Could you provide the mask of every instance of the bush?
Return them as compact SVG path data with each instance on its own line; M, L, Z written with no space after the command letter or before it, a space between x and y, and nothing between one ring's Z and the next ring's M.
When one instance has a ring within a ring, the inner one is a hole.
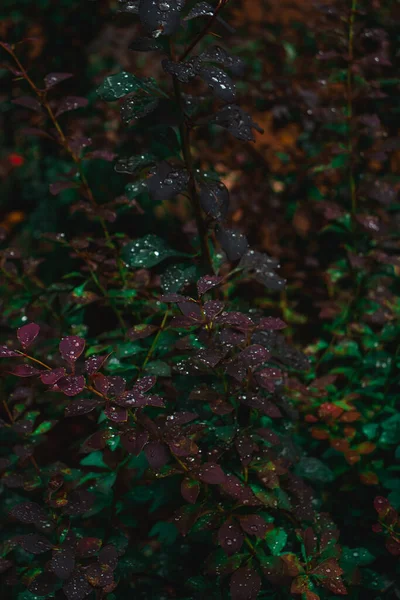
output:
M1 258L2 325L1 512L0 565L3 597L30 600L37 598L100 599L157 598L252 600L258 598L398 598L400 539L398 466L400 421L397 410L399 314L396 105L395 4L334 3L311 9L308 21L279 24L273 15L263 30L234 2L117 1L113 32L126 41L134 57L134 68L120 50L107 54L102 41L78 39L75 45L86 52L75 88L71 73L33 62L32 39L0 42L10 91L2 106L6 145ZM82 20L105 19L109 6L84 6ZM263 127L269 140L281 139L276 155L264 149ZM228 34L233 38L232 52L224 42ZM64 16L48 11L58 23ZM277 60L268 65L272 49Z

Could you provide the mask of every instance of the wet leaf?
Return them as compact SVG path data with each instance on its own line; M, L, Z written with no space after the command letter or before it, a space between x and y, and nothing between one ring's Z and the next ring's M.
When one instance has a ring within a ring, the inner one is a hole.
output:
M86 98L74 96L67 96L62 100L58 106L55 116L57 117L67 112L88 106L88 101Z
M132 120L141 118L151 113L159 105L159 99L150 96L144 92L139 92L134 95L124 99L120 106L120 112L122 120L128 125Z
M236 90L235 85L231 78L220 68L212 66L200 68L198 73L200 78L201 78L207 83L213 94L225 102L233 102L236 95Z
M64 360L72 364L77 360L82 353L85 347L85 340L77 336L67 336L61 340L59 346L59 350L61 355Z
M51 549L53 545L47 538L39 534L32 533L21 537L19 543L24 550L32 554L41 554Z
M189 179L189 174L185 169L172 167L167 161L163 161L158 164L154 174L146 180L146 183L149 193L153 200L158 202L170 200L179 193L186 189Z
M257 572L252 567L242 567L235 571L232 576L230 582L230 589L232 600L256 600L256 599L261 588L261 579Z
M84 376L76 376L68 375L63 377L57 381L57 387L61 392L67 396L71 397L76 395L83 391L85 387L85 380Z
M181 492L182 496L185 500L191 504L195 504L197 499L200 492L200 487L199 482L186 478L181 482Z
M244 541L244 535L241 529L238 524L231 520L227 520L221 527L218 531L218 541L221 546L229 556L230 556L240 551L241 548Z
M228 105L218 111L215 115L215 123L228 130L236 138L243 141L255 141L255 137L253 131L255 128L259 133L263 133L263 129L258 124L254 122L250 115L236 105Z
M170 455L166 445L162 443L158 442L150 442L144 447L144 452L151 468L157 470L163 467L170 460Z
M19 504L13 507L10 512L10 515L23 523L32 524L40 521L47 520L47 515L39 504L32 502L27 501Z
M54 86L61 82L73 77L72 73L53 72L48 74L47 74L44 79L46 89L49 89Z
M221 182L202 182L200 185L200 202L203 209L207 216L218 221L223 221L226 217L229 207L229 192L225 185Z
M97 94L105 101L113 101L123 97L133 92L143 91L149 94L154 93L157 89L155 81L147 78L140 78L130 73L122 71L122 72L108 76L97 90Z
M216 485L219 484L223 484L225 481L225 475L221 467L217 464L212 462L208 462L203 464L199 470L198 475L199 479L205 483Z
M164 240L153 234L149 234L145 236L127 244L123 247L121 255L126 265L133 268L148 268L153 267L167 258L180 255L180 253L170 248Z
M31 323L20 327L17 331L17 337L21 344L24 349L28 348L31 345L38 335L40 331L40 327L35 323Z
M95 409L99 404L98 399L80 399L70 403L65 410L65 417L73 417L82 415L87 414Z
M141 22L146 29L156 38L160 35L171 35L178 29L180 22L180 12L184 5L184 0L140 0L139 5L139 15Z
M229 261L235 261L240 259L246 252L248 248L248 243L247 239L244 235L237 231L229 229L219 228L217 231L217 239L220 244L222 248L225 252Z
M260 538L264 538L268 528L267 524L265 520L262 516L253 514L255 515L248 515L239 517L240 524L243 530L250 535L254 535Z

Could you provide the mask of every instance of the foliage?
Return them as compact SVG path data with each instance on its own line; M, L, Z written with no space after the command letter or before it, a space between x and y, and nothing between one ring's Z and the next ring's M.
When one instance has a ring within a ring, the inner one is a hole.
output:
M21 31L24 9L16 11L0 44L9 93L0 106L12 125L3 135L7 146L0 259L2 308L0 458L2 523L0 568L3 597L30 600L38 598L177 598L329 600L342 594L352 598L399 598L399 479L400 419L398 411L399 321L397 129L395 31L395 3L335 2L312 8L309 18L283 25L261 9L261 29L250 20L260 0L246 13L238 2L120 0L82 6L82 20L112 18L133 59L116 49L110 32L88 52L83 35L76 45L86 54L73 79L74 61L50 60L49 72L44 72L38 40ZM271 146L282 130L298 133L271 154L263 145L263 129ZM43 7L58 24L65 16L43 2ZM228 33L233 37L232 51L224 44Z

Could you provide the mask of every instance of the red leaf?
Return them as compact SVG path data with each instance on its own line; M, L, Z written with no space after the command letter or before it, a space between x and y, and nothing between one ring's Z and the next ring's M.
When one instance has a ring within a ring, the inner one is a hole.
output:
M321 580L321 585L322 585L329 590L335 594L341 595L345 595L349 594L343 582L339 576L338 578Z
M15 367L13 371L11 371L12 374L18 377L24 378L25 377L29 377L40 374L42 371L33 367L34 366L22 364Z
M76 183L72 182L64 181L58 181L60 182L51 183L49 187L49 190L52 195L57 195L63 191L67 189L73 188L77 187Z
M108 355L106 356L93 356L89 358L85 361L85 369L87 373L91 376L97 372L104 364L108 357Z
M374 507L376 511L377 511L379 515L386 513L391 507L390 503L386 498L381 496L377 496L374 500Z
M77 336L67 336L61 340L59 346L59 350L61 355L64 360L72 364L77 360L82 353L85 347L85 340Z
M199 482L186 478L181 482L181 492L182 496L185 500L191 504L195 504L198 496L200 492L200 487Z
M60 379L65 376L65 368L61 367L62 368L58 368L46 371L42 373L40 377L42 382L46 385L53 385Z
M213 462L203 463L198 473L199 479L205 483L215 485L224 483L226 477L223 471L220 466Z
M59 105L55 115L57 117L66 112L78 109L79 108L88 106L88 101L86 98L73 96L68 96L63 99Z
M170 455L167 448L164 444L160 442L154 441L155 442L150 442L145 446L144 451L149 464L152 469L157 470L163 467L169 461Z
M4 346L0 346L0 358L17 357L21 355L16 352L3 345Z
M127 409L122 407L111 405L110 405L104 411L106 415L111 421L119 423L128 421L128 413Z
M89 413L97 407L100 403L95 399L80 399L70 403L65 410L65 417L73 417L78 416Z
M239 525L231 520L227 520L221 527L218 532L218 539L219 543L228 555L232 555L240 551L241 548L244 541L244 535Z
M94 537L84 537L77 542L76 548L76 552L80 557L87 558L92 556L96 554L100 549L102 545L102 540L98 538Z
M328 579L332 578L336 578L340 576L343 572L336 559L330 558L320 564L311 571L312 574L315 575L327 577Z
M12 103L34 111L40 112L42 109L41 105L36 98L29 96L22 96L12 100Z
M261 330L279 330L284 328L288 325L280 319L271 317L261 318L258 324L257 328Z
M52 559L50 563L50 569L61 579L68 579L72 573L75 565L75 561L74 552L72 548L68 547L64 547L54 551Z
M57 72L53 73L50 73L45 76L44 81L46 86L46 90L69 78L73 77L73 74L69 73L66 73Z
M17 337L24 349L28 348L33 342L36 338L40 331L40 327L35 323L31 323L25 325L21 327L17 330Z
M223 279L223 277L212 275L206 275L198 280L197 287L198 295L201 296L203 295L211 289L215 287L221 283Z
M85 386L85 380L84 376L76 376L68 375L61 378L57 383L57 387L66 395L70 397L74 396L82 392Z
M254 600L256 599L261 588L261 579L257 572L252 567L242 567L233 573L230 582L230 589L232 600Z
M131 430L124 433L121 437L121 442L126 451L135 455L138 456L147 442L149 437L149 433L145 431L135 430Z
M264 519L259 515L247 515L239 517L240 524L243 530L247 533L251 535L255 535L260 538L264 538L266 533L268 529L268 526Z

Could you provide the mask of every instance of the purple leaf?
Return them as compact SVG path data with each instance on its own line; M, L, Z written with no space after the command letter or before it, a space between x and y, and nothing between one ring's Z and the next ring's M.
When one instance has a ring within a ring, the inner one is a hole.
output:
M223 277L212 275L208 275L199 279L197 283L197 288L199 296L201 296L208 292L211 289L219 285L223 281Z
M65 583L63 587L63 591L66 596L68 600L83 600L93 589L87 581L82 570L75 570L72 575L70 579Z
M65 410L65 417L73 417L78 416L89 413L95 409L99 404L98 399L80 399L70 403Z
M125 450L130 453L138 456L149 439L149 435L147 431L133 430L124 433L121 437L121 443Z
M208 85L213 92L215 96L228 103L235 101L236 91L236 87L230 76L221 69L215 66L208 66L199 70L198 74Z
M49 370L41 374L40 378L43 384L48 385L53 385L60 379L65 376L65 368L61 367L62 368L58 368L50 370Z
M66 112L77 109L82 107L86 107L88 105L88 101L86 98L73 96L66 96L61 102L58 107L57 111L55 115L57 117Z
M74 396L82 392L85 387L85 380L84 376L76 376L68 375L61 378L57 383L57 387L66 395L70 397Z
M39 534L33 533L21 537L19 543L24 550L32 554L40 554L45 552L52 548L53 544L45 537Z
M215 115L215 123L225 128L235 137L240 140L247 141L255 141L255 137L252 130L256 129L259 133L263 133L263 129L256 123L252 120L251 116L237 105L228 105L219 110Z
M79 515L84 513L88 511L92 506L95 500L95 496L91 493L86 490L74 490L68 497L68 503L64 509L64 512L69 515Z
M248 515L244 516L239 517L240 524L243 530L250 535L255 535L260 538L264 538L268 528L266 521L259 515Z
M10 349L3 345L4 346L0 346L0 358L17 357L21 355Z
M257 572L253 568L247 567L242 567L233 573L230 582L230 591L232 600L256 600L256 599L261 588L261 579Z
M205 303L203 309L206 316L210 321L215 319L224 309L225 305L222 301L216 300L210 300Z
M273 393L275 389L277 380L282 379L283 375L279 369L273 368L266 368L256 374L256 378L258 382L263 388L268 390L269 392Z
M108 386L108 397L117 397L121 395L125 390L126 385L126 381L123 377L119 376L109 376L108 379L109 388Z
M144 325L137 325L128 331L127 334L130 340L134 341L138 339L144 339L148 337L154 333L158 328L153 325L148 325L142 324Z
M18 377L24 378L25 377L29 377L40 374L42 371L33 367L34 366L22 364L15 367L13 371L10 371L10 373Z
M200 185L200 200L201 206L207 216L218 221L224 220L227 214L229 207L229 192L225 185L221 182L202 182Z
M160 297L160 301L166 303L177 303L190 301L191 300L187 297L179 294L167 294Z
M198 473L199 479L205 483L210 484L220 484L224 483L226 477L223 471L220 466L213 462L203 463Z
M116 157L118 155L108 150L95 150L85 155L85 159L100 159L104 160L108 162L113 162Z
M66 361L72 364L77 360L82 353L85 347L85 340L77 336L69 336L62 339L59 345L59 350L62 357Z
M242 331L247 331L253 328L254 324L250 317L239 312L225 312L220 315L216 320L219 324L228 325L234 328L238 329Z
M234 261L238 260L245 254L248 249L248 242L246 237L238 231L230 229L226 229L221 227L217 230L216 237L222 248L226 254L229 261Z
M66 189L75 188L77 187L76 183L72 182L64 181L58 181L60 182L51 183L49 187L49 190L52 195L57 195Z
M35 323L31 323L20 327L17 331L17 337L19 341L24 349L28 348L33 342L36 338L40 331L40 327Z
M187 478L182 481L181 486L181 492L182 496L185 500L191 504L195 504L197 499L200 492L200 486L198 482Z
M218 541L221 546L229 556L239 552L241 548L244 541L244 535L241 529L238 524L231 520L227 520L221 527L218 532Z
M22 96L14 99L13 98L12 103L35 111L40 112L42 109L40 102L37 99L30 96Z
M39 521L47 520L47 515L39 504L32 502L27 501L14 506L11 510L9 514L17 519L23 523L29 524L33 524Z
M180 0L168 0L168 2L148 2L148 0L139 0L139 15L141 23L148 31L152 33L152 36L157 37L155 33L168 36L174 33L179 26L180 22L180 12L185 4Z
M72 573L74 569L75 565L75 561L74 552L72 548L68 547L63 547L53 552L53 556L49 566L55 575L61 579L68 579Z
M244 505L253 506L257 506L262 503L255 497L250 488L244 485L236 476L232 475L227 475L225 480L221 487L226 493L237 501Z
M106 415L111 421L119 423L128 421L128 413L127 409L122 407L110 405L104 411Z
M54 141L54 137L50 135L46 132L40 129L32 127L26 127L21 130L21 132L25 135L32 135L45 138L50 139Z
M77 542L76 549L76 554L81 557L86 558L92 557L92 556L97 554L100 549L102 545L102 540L98 538L94 537L84 537Z
M113 570L117 569L118 563L118 555L117 550L114 545L108 544L102 548L99 553L98 557L98 561L100 565L105 565L109 567Z
M145 446L144 451L149 464L152 469L157 470L163 467L170 460L170 455L167 448L164 444L160 442L154 441L155 442L150 442Z
M108 355L106 356L93 356L86 360L85 363L85 370L90 376L94 374L101 369L108 357Z
M52 573L44 572L38 575L29 583L28 588L29 591L36 596L45 596L47 597L51 594L53 594L57 583L56 577Z
M284 328L288 326L285 322L278 318L268 317L260 319L260 320L258 324L257 329L264 330L279 330Z
M154 376L145 376L137 381L134 386L132 391L143 393L147 392L149 390L155 385L156 381L156 377Z
M264 362L269 358L270 354L262 345L254 344L249 346L238 355L238 360L243 362L247 368L253 368Z
M112 585L114 581L113 574L112 570L109 567L93 563L86 568L85 575L88 581L93 587L98 588L105 588Z
M45 76L44 81L46 86L46 90L69 78L73 77L73 74L69 73L66 73L57 72L53 73L50 73Z
M105 396L107 396L108 391L109 387L109 378L104 375L100 373L96 373L93 379L95 387L99 392Z

